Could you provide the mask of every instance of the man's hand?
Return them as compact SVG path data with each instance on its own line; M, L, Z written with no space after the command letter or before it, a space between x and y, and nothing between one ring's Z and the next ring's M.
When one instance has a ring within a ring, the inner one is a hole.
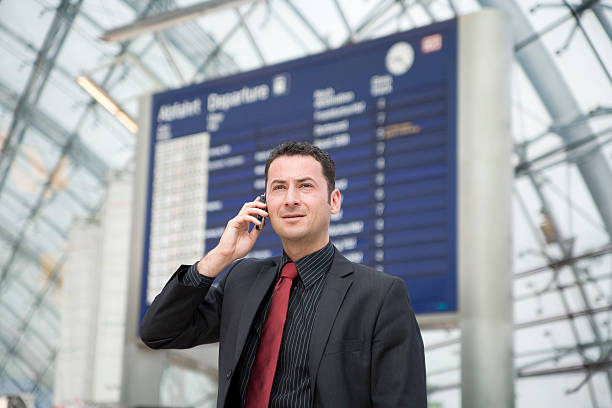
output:
M235 260L243 257L251 250L263 228L260 231L253 227L249 233L249 227L251 223L257 226L263 224L263 219L261 222L253 216L260 215L267 218L266 204L261 202L259 196L254 201L245 203L239 213L233 218L229 220L217 246L206 255L197 265L198 272L204 276L215 277L227 266Z

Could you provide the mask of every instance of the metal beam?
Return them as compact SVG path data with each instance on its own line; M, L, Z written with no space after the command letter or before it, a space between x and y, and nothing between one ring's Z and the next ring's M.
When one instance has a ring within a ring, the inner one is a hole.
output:
M11 122L4 145L2 147L2 157L0 157L0 191L2 190L12 163L29 124L23 117L27 106L36 106L55 63L58 54L64 42L83 0L62 0L57 9L46 36L41 47L25 87L20 97Z
M543 355L549 355L552 353L559 352L563 353L568 352L574 352L575 354L577 348L586 349L592 348L601 346L599 345L601 344L590 341L588 342L582 342L574 346L556 346L553 348L548 347L537 349L532 349L522 352L517 352L515 357L519 358ZM612 339L603 342L605 346L612 346ZM531 362L527 363L518 368L532 367Z
M519 51L523 48L531 44L532 42L539 41L541 37L562 25L564 23L574 18L574 14L570 8L570 13L562 16L549 23L537 32L533 31L529 33L529 35L525 36L519 41L516 42L515 47L515 51ZM581 13L587 8L591 7L600 0L585 0L579 7ZM548 5L538 4L530 9L532 12L542 7L552 7L557 8L566 7L561 3L553 4Z
M546 318L531 320L526 322L513 324L513 329L514 331L526 328L535 327L540 325L553 323L561 321L571 321L578 317L591 316L595 314L612 311L612 304L590 309L586 309L575 312L570 312L552 316ZM431 344L425 346L425 351L429 351L446 347L452 345L461 343L461 336ZM598 341L592 343L592 347L601 347L602 344L606 344L606 342L596 342ZM576 347L576 350L580 349L582 347ZM581 343L577 342L578 346Z
M594 55L602 70L607 77L611 85L612 83L612 76L608 70L598 51L594 45L589 35L584 28L581 21L581 18L584 11L592 7L601 0L586 0L581 4L579 6L575 7L568 3L567 0L563 0L564 5L570 10L572 15L575 20L575 26L567 40L565 47L567 47L577 28L582 32L584 38Z
M198 61L201 61L203 55L207 55L217 48L217 42L209 34L205 32L199 24L193 22L170 29L164 32L166 38L193 66L195 71L198 67ZM231 56L223 52L217 52L216 56L217 60L222 62L223 66L229 71L234 70L238 70L238 66ZM205 71L203 73L208 76L211 72Z
M39 371L36 377L33 382L34 386L32 387L31 392L33 393L40 392L38 391L44 392L40 385L43 380L46 374L53 365L56 359L57 355L57 348L52 353L43 369ZM54 385L51 383L49 389Z
M315 37L323 44L326 49L330 49L330 45L326 38L324 38L312 24L303 14L292 2L291 0L285 0L285 2L294 13L302 22Z
M560 126L558 134L567 145L571 145L594 133L587 122L578 123L574 126L567 127L563 125L573 121L582 115L581 109L545 47L539 40L535 40L528 46L521 49L515 53L515 58L523 68L525 73L534 87L551 117L553 123ZM609 237L612 239L612 190L609 183L612 178L612 173L605 157L600 149L593 149L578 160L576 164L604 224ZM498 0L479 0L482 6L498 8L511 15L516 38L527 38L533 36L534 31L530 24L514 1Z
M602 5L597 3L592 9L593 12L605 31L610 41L612 42L612 24L608 18Z
M184 75L173 57L168 44L165 37L164 33L160 32L155 34L155 38L156 38L164 55L169 66L174 72L181 85L184 86L186 83L185 75Z
M538 370L531 371L527 373L517 373L517 377L521 378L541 376L557 374L563 374L581 372L587 372L587 379L590 379L592 373L599 371L608 371L612 365L612 360L605 360L578 365L559 367L551 369ZM427 390L428 396L437 392L447 391L458 388L462 385L459 383L452 383L439 386L427 386ZM577 388L572 390L567 390L566 393L576 392ZM600 405L595 404L594 407L598 407Z
M432 2L428 2L421 0L415 0L415 2L421 6L427 15L430 19L432 24L437 20L432 12L431 13L430 4Z
M353 42L366 34L368 29L372 26L372 24L381 18L390 8L391 8L398 4L393 0L380 0L367 14L363 19L361 23L354 29L352 35L348 36L344 43L346 45L353 43Z
M538 298L546 294L564 290L572 289L576 288L578 284L576 282L572 283L566 283L562 284L556 283L552 280L547 283L545 287L533 290L524 294L513 297L514 303L518 302ZM604 295L603 291L601 290L600 283L603 281L608 281L612 280L612 274L605 274L603 275L589 276L582 281L593 286L594 286L598 293L596 298L607 298L609 302L612 302L612 297ZM605 284L609 282L603 282Z
M30 224L35 218L45 199L45 195L50 191L53 175L57 172L60 166L62 159L67 156L74 144L78 139L78 131L85 122L87 115L91 110L94 105L93 99L85 111L79 119L74 130L69 136L62 147L59 157L54 168L50 173L49 177L30 212L19 234L13 242L10 258L4 264L0 273L0 284L5 279L19 249L24 239L26 230ZM104 87L112 76L113 72L117 67L112 65L101 83ZM117 56L121 56L126 52L130 44L129 41L122 44ZM150 0L143 13L146 13L155 0ZM92 210L97 212L97 209Z
M513 279L519 279L531 276L538 273L552 269L556 269L573 264L581 260L602 256L612 252L612 245L607 245L596 249L588 251L578 255L575 255L556 260L552 260L546 265L513 274Z
M30 294L32 298L36 298L38 296L38 292L35 292L29 285L24 282L22 277L20 276L13 276L15 284L21 287L22 289ZM49 308L49 311L51 315L53 315L59 322L60 318L59 313L54 309ZM1 302L0 300L0 306L6 306L7 304Z
M238 8L236 7L235 12L249 40L259 59L261 64L265 66L266 62L265 58L261 50L248 25L246 20Z
M27 243L27 245L23 245L19 247L19 252L25 259L29 259L31 260L36 259L40 256L40 252L31 248L30 243ZM9 245L13 242L18 238L11 233L0 223L0 239L5 240Z
M106 31L100 38L105 41L117 42L132 39L143 34L160 31L205 15L240 6L245 4L263 1L261 0L210 0L182 8L144 17L137 20L129 24Z
M22 120L26 121L34 128L42 134L48 137L51 142L58 146L63 146L71 134L57 122L53 118L37 107L25 104L22 109ZM76 165L82 167L94 176L99 182L104 183L105 178L109 167L100 157L81 142L81 138L79 136L73 144L73 147L69 153L70 160ZM18 101L18 95L5 84L0 81L0 104L11 110L16 108Z
M304 39L295 32L293 28L288 23L283 16L278 13L275 9L269 7L269 12L283 28L296 43L300 45L300 46L306 54L310 53L309 48Z
M548 369L533 370L522 372L518 371L517 376L520 378L532 377L557 374L563 374L587 371L589 373L597 371L608 371L612 365L612 360L604 360L602 361L587 362L577 365L557 367Z
M216 45L214 38L210 35L195 21L191 21L168 29L163 32L164 36L170 44L184 56L186 61L189 61L195 69L202 55L208 55ZM157 12L166 12L168 8L176 6L176 2L172 0L162 2L160 1L150 5L151 10ZM142 8L141 0L121 0L128 6L138 14ZM218 57L223 60L224 64L229 67L237 67L232 58L226 54L221 53ZM84 16L95 26L101 30L106 29L95 20L85 14Z
M571 246L566 243L569 242L561 236L555 219L549 208L547 201L538 182L533 174L528 173L529 179L540 201L542 209L542 213L546 216L550 223L552 228L556 233L559 246L564 258L568 258L571 253ZM516 190L515 197L536 240L541 248L541 254L551 262L553 262L553 260L546 250L546 245L521 196ZM603 339L600 333L597 323L591 314L587 314L586 318L593 332L594 337L599 346L601 356L606 355L606 348L603 344ZM589 299L585 297L584 283L580 280L579 271L574 263L568 265L574 276L574 280L577 288L582 297L587 308L591 309L590 303ZM558 293L563 307L566 313L566 316L570 317L570 310L568 296L563 290L559 290ZM571 317L568 321L576 345L580 342L579 329L575 320ZM587 381L588 390L592 401L595 402L596 398L594 391L594 386L592 382ZM580 356L583 363L590 361L584 350L576 347L576 351ZM554 273L551 282L555 282L558 287L560 285L558 273ZM606 375L609 385L609 389L612 389L610 373ZM530 327L526 322L526 327Z
M32 327L30 331L35 334L40 341L49 351L51 353L55 351L56 347L50 344L38 330ZM7 311L12 315L19 321L20 317L10 304L0 301L0 307ZM8 349L9 343L8 345L8 341L5 336L0 336L3 341L3 343ZM30 349L30 345L26 345L28 349ZM34 351L33 349L29 351Z
M38 53L38 48L11 28L0 21L0 31L7 35L29 51L35 55ZM55 69L67 79L72 80L73 78L73 74L63 67L55 63Z
M528 172L527 176L540 202L542 213L549 222L557 236L557 244L564 258L572 257L573 247L565 237L563 237L555 216L552 211L547 199L543 193L541 184L532 172ZM570 264L569 268L577 285L578 292L587 310L593 310L590 299L579 276L579 271L575 264ZM604 338L597 323L592 314L585 314L586 318L596 342L600 344L600 352L602 356L606 355L608 351L603 345ZM563 307L569 317L574 313L570 311L570 302L568 294L564 291L559 291L558 293ZM579 328L576 322L573 318L569 318L570 328L574 337L576 343L580 342ZM592 382L587 382L588 389L592 400L595 401L595 396ZM612 372L607 372L606 377L608 381L609 391L612 391ZM589 359L583 350L578 350L584 364L589 362ZM550 261L554 261L548 253L543 245L542 252ZM554 274L554 281L559 284L559 274Z
M215 47L211 52L209 52L202 64L198 66L193 76L192 81L195 81L198 76L206 71L206 69L212 61L216 59L220 55L222 48L233 36L240 29L241 25L240 21L238 21ZM243 16L245 18L251 14L255 8L254 4L249 7L249 8Z
M78 132L87 119L87 115L91 112L94 105L93 102L88 104L87 108L78 121L73 132L71 132L63 147L54 169L50 172L50 176L39 195L35 204L31 209L30 213L19 234L13 241L10 256L3 266L0 275L0 286L7 275L24 241L25 232L38 213L45 199L45 194L49 191L52 177L57 171L62 160L68 153L77 139ZM44 287L39 293L34 303L27 313L20 326L11 346L13 350L23 337L27 330L32 318L42 303L50 288L55 287L60 272L66 258L66 253L64 253L55 265L53 274ZM0 362L0 378L5 371L7 364L11 356L11 350ZM102 87L106 85L112 76L115 67L111 67L101 83ZM126 52L131 42L126 42L121 45L118 55L119 56ZM142 12L143 15L147 13L152 5L156 0L150 0ZM96 207L93 211L98 211Z
M378 23L374 26L372 26L374 21L370 22L367 27L367 30L361 32L360 37L364 38L363 37L371 33L374 38L377 32L381 29L392 23L393 20L398 20L405 16L412 28L413 27L417 27L418 25L412 17L406 5L402 4L400 10L395 14L390 15L383 19L381 17L386 15L386 11L393 7L396 4L390 3L384 13L377 13L375 19ZM438 21L431 12L428 14L432 21L433 22ZM415 2L408 7L414 8L417 4L425 7L424 5ZM398 31L400 29L398 23Z
M575 312L569 311L565 313L548 317L515 324L514 326L516 330L557 322L566 320L571 321L579 317L590 317L598 313L600 313L612 311L612 304L610 304L594 308L588 307L586 309ZM601 348L603 341L595 341L596 345ZM579 338L577 340L576 344L579 344Z
M600 346L600 344L592 342L581 343L576 346L566 347L558 347L527 351L522 353L516 353L515 357L520 358L543 355L547 356L538 360L531 361L516 368L517 377L524 377L533 375L524 375L527 373L534 374L534 372L526 369L543 364L553 362L558 362L560 358L566 357L576 353L579 348L585 350ZM427 370L428 378L437 375L447 374L451 372L459 370L461 366L453 365L433 370ZM549 375L559 373L558 372L541 372L537 375ZM612 340L609 340L604 343L607 347L612 346ZM454 341L449 344L458 344L458 338ZM586 368L586 365L578 365L578 367ZM435 348L439 350L438 344L442 343L436 343ZM601 362L597 360L591 363ZM575 371L583 371L581 370L572 370Z
M22 321L21 326L17 329L17 334L9 345L8 350L0 362L0 378L4 374L8 362L13 355L17 347L23 338L34 314L39 308L50 289L55 286L56 282L59 277L60 270L64 263L66 255L64 255L56 264L51 279L49 279L39 294L39 295L26 313L26 317Z
M14 200L20 204L24 208L29 208L29 203L18 193L12 190L12 186L6 185L3 190L0 196L0 200L4 195L10 196ZM52 229L55 233L63 238L67 237L66 231L64 231L52 220L45 216L41 218L43 222L45 222L48 227Z
M116 59L110 63L117 63L123 60L127 60L132 63L138 68L141 69L142 73L154 83L158 88L162 88L165 86L160 79L153 73L151 69L144 65L143 61L130 53L126 53L121 59ZM34 53L38 52L37 48L31 43L9 27L0 22L0 30L12 38L25 48ZM66 69L66 68L56 63L54 67L54 70L60 73L64 78L70 82L74 81L74 74ZM96 28L100 30L105 29L100 24L86 13L81 11L78 15ZM107 64L103 64L88 72L94 72L102 68L107 68Z
M349 38L352 37L352 30L343 10L338 1L339 0L333 0L334 3L336 8L347 31L347 35Z
M579 160L585 154L593 150L597 150L612 142L612 125L596 133L575 141L571 143L567 143L543 153L531 159L527 159L523 151L530 145L534 143L530 141L526 144L515 145L515 151L521 160L514 168L516 178L522 176L528 171L536 173L540 173L545 170L563 163L572 163Z

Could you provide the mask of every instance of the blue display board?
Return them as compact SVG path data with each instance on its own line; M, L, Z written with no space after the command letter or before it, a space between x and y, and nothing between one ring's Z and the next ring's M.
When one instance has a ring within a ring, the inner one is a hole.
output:
M237 75L158 94L153 99L151 146L143 282L143 313L149 302L145 297L149 268L152 199L156 174L156 152L161 144L198 134L208 135L206 224L203 237L205 251L215 246L227 221L234 216L244 203L264 192L264 166L270 150L286 140L305 140L318 145L329 153L336 164L337 185L343 196L341 213L332 218L330 233L332 241L348 258L400 277L406 281L416 314L457 311L456 213L457 199L456 163L457 21L452 20ZM282 252L280 240L268 225L250 255L262 257ZM177 265L166 272L169 277Z

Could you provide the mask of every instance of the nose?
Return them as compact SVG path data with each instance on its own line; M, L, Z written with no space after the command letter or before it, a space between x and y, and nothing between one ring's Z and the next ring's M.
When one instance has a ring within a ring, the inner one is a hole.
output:
M299 205L300 201L299 197L299 193L296 187L292 185L291 185L287 188L287 192L285 196L284 204L287 206L292 206Z

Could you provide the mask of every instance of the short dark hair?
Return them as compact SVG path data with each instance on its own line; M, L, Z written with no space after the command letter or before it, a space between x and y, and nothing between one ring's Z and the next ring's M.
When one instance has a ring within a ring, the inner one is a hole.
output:
M310 156L316 159L321 164L323 174L327 181L328 189L328 193L331 197L332 192L335 188L335 165L329 154L318 147L307 142L291 141L281 144L272 150L266 163L265 170L265 182L267 187L268 171L271 164L276 158L283 156L290 156L299 155Z

